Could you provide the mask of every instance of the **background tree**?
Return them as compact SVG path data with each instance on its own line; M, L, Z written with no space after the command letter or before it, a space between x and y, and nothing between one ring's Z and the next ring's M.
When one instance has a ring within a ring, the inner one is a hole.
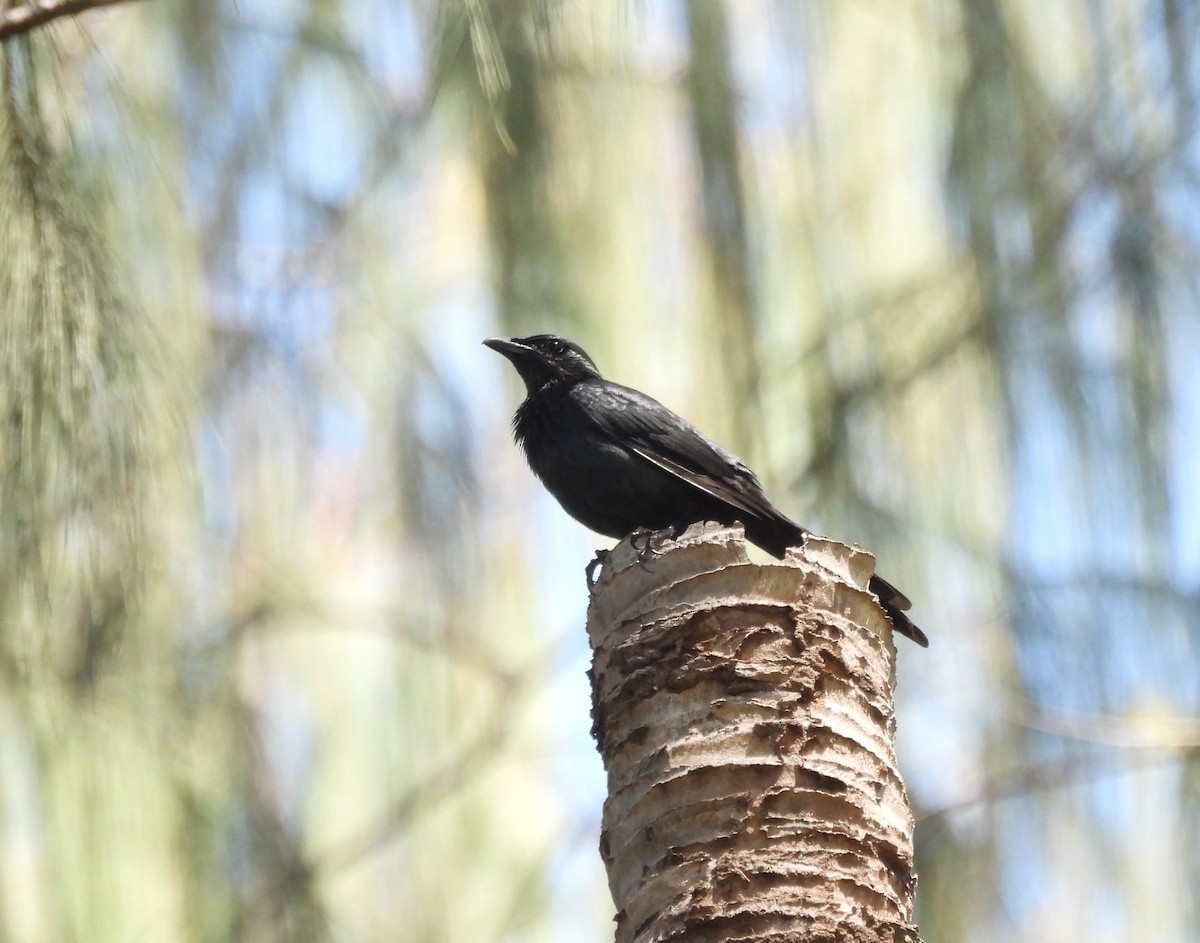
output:
M916 601L934 647L901 655L898 751L917 812L918 923L926 940L1190 939L1198 882L1198 419L1197 4L950 0L907 4L752 2L561 3L158 0L60 17L0 45L0 409L8 428L0 443L0 712L0 936L21 940L607 940L612 911L596 846L603 780L587 731L582 566L597 543L558 512L526 473L504 427L519 392L479 339L543 327L578 337L610 376L654 393L742 451L795 518L867 545ZM3 22L34 5L4 3Z

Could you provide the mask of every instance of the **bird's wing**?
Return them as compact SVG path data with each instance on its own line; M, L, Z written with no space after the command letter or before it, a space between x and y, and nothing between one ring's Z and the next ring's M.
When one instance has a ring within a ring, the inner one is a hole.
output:
M755 517L770 520L778 519L781 515L768 501L756 476L739 458L707 438L698 429L654 399L630 388L606 381L577 384L572 393L588 418L600 432L620 443L646 460L716 498Z

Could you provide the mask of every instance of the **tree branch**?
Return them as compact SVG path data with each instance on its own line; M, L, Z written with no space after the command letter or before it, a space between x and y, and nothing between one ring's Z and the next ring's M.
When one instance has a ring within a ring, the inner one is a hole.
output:
M23 34L59 18L70 16L96 8L127 2L130 0L33 0L33 2L2 9L0 13L0 43L14 36Z

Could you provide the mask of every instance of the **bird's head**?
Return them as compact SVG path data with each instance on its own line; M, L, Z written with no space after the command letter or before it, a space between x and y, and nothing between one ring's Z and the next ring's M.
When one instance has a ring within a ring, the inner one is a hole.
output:
M554 335L543 334L520 338L489 338L482 343L499 352L511 361L525 383L528 393L532 394L552 384L563 382L571 382L600 376L593 361L577 344Z

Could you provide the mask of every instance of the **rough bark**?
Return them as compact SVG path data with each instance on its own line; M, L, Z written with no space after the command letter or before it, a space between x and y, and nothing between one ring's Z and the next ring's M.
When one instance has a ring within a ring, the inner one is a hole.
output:
M590 606L594 732L609 778L600 843L617 912L617 943L751 941L917 941L913 922L912 817L893 751L895 651L887 618L865 587L875 563L868 553L816 537L781 563L750 564L739 529L709 525L692 528L641 567L627 541L614 549Z

